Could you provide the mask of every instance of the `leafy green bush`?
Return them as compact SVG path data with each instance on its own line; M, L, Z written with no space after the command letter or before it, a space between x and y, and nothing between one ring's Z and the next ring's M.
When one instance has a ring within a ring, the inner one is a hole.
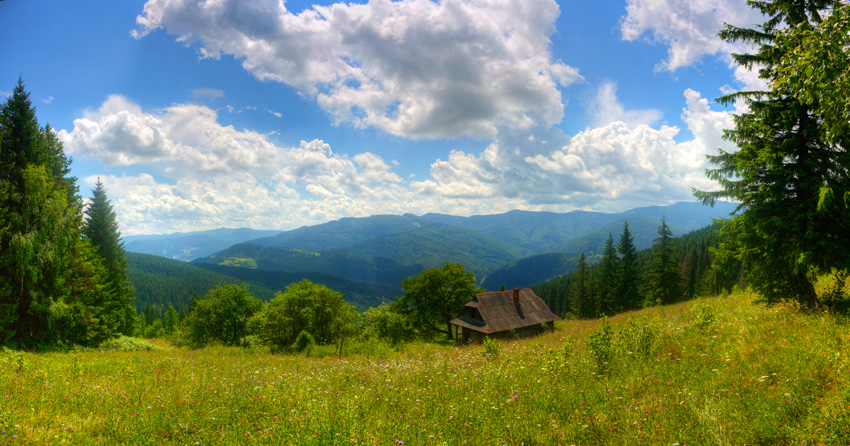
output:
M489 337L485 337L482 344L484 349L483 356L489 359L498 357L500 350L500 344L494 340Z
M600 328L589 336L587 342L590 349L595 358L597 366L600 372L607 372L609 369L609 364L614 360L616 345L615 335L606 317L604 318Z
M302 330L298 335L291 347L292 350L298 352L304 352L308 356L311 354L316 345L315 339L311 334L306 331Z
M108 340L100 345L100 350L109 351L145 351L160 350L160 348L140 339L126 336L120 336L120 337Z

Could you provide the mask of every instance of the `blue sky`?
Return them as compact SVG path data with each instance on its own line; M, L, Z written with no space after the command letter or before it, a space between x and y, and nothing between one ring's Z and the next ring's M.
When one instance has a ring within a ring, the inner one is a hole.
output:
M98 177L105 183L125 235L234 227L288 229L351 216L437 212L459 215L497 213L518 209L564 212L574 210L619 211L639 206L691 200L691 187L712 188L704 175L704 155L734 148L720 139L738 108L720 108L713 99L725 92L763 87L755 74L731 65L729 53L746 50L715 38L723 22L749 26L762 20L740 0L444 0L364 1L348 3L263 0L156 0L88 1L7 0L0 3L0 95L8 94L22 75L41 122L53 125L74 161L73 170L86 196Z

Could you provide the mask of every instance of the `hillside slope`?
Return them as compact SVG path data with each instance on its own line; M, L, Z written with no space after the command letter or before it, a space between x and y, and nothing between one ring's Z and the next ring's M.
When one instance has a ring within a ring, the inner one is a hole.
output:
M305 250L315 251L336 250L343 249L360 242L375 238L414 230L422 226L421 218L408 214L403 215L378 215L360 218L345 218L313 226L306 226L294 230L282 232L273 236L251 240L251 243L264 246L283 247Z
M221 264L232 263L249 260L256 265L256 269L292 273L300 272L304 273L309 272L328 274L358 281L378 283L398 287L402 279L419 273L424 267L417 265L405 265L395 260L383 257L376 257L344 251L333 251L319 252L279 247L265 246L247 243L230 247L213 255L194 260L193 263Z
M478 277L482 277L494 269L529 254L527 250L470 230L448 225L432 223L408 232L379 237L350 246L345 250L358 254L389 258L406 265L419 265L425 268L437 267L447 263L461 263Z
M407 345L401 352L378 345L349 345L363 352L338 359L331 348L316 353L333 356L270 355L265 350L215 347L197 350L167 348L141 353L86 351L59 353L0 352L0 387L6 389L4 440L11 444L66 444L84 438L108 438L111 444L376 444L587 445L844 445L850 437L850 336L843 318L826 313L801 313L788 306L763 307L752 303L756 296L740 292L727 297L703 299L614 316L605 320L559 321L555 332L524 340L496 341L489 351L482 346Z

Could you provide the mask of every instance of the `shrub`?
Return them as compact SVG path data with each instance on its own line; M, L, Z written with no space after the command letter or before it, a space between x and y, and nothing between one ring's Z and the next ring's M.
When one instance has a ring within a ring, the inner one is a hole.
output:
M616 342L613 332L607 318L604 318L600 329L590 335L587 342L596 360L597 366L600 372L607 372L609 369L609 365L613 360L615 356Z
M311 334L306 331L302 330L298 335L291 347L290 346L291 350L298 352L305 352L309 356L312 352L316 345L315 339Z
M489 337L485 337L482 344L484 349L483 356L487 358L494 358L498 357L500 350L500 344L494 340Z
M108 340L100 345L100 349L106 351L146 351L159 350L159 348L145 341L136 338L124 336L120 336L120 337Z

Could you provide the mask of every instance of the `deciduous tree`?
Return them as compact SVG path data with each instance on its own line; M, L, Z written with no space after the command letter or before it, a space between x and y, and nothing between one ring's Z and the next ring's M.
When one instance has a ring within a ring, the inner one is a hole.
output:
M290 349L301 332L311 335L315 342L323 345L338 342L341 351L343 341L355 332L359 316L353 306L344 300L342 294L320 284L315 284L305 279L300 282L288 285L284 292L278 292L261 313L252 321L252 325L261 339L272 346L273 350L282 351Z
M462 264L454 264L448 263L441 267L428 269L417 275L403 280L401 286L405 290L405 294L394 304L396 309L404 314L409 315L414 326L422 332L443 333L450 339L454 339L454 335L449 322L459 314L466 302L472 299L476 294L485 291L476 286L476 282L473 274L465 270Z
M246 285L240 285L222 284L209 291L204 297L196 301L187 320L189 331L190 343L195 347L201 347L211 343L219 343L223 345L238 345L248 333L247 328L248 320L256 313L262 309L263 303L252 295Z

